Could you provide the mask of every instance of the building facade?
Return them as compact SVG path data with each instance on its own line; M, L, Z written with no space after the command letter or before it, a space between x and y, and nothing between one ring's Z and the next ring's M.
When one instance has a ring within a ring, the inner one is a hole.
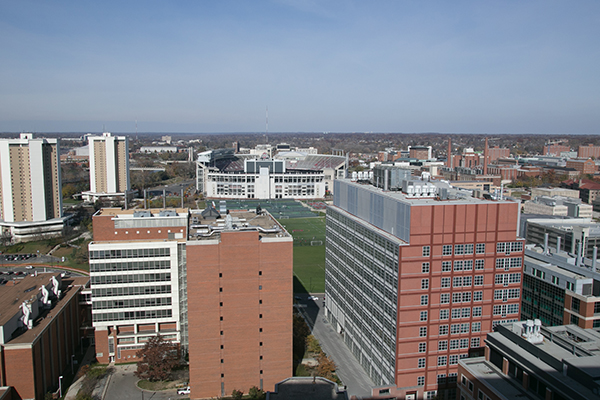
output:
M420 181L405 182L402 192L385 192L370 186L344 181L336 181L334 204L327 211L326 284L326 315L377 386L374 396L414 396L418 398L454 398L458 360L482 351L484 335L491 331L495 324L519 319L523 242L516 237L520 204L506 201L489 201L471 198L440 183L435 183L435 189L422 191L416 188L433 183ZM499 290L503 295L498 301L494 293Z
M129 165L129 153L128 138L125 136L114 136L110 133L106 132L101 136L89 136L89 157L90 179L90 190L81 194L89 201L93 201L105 197L113 197L124 196L126 191L130 190Z

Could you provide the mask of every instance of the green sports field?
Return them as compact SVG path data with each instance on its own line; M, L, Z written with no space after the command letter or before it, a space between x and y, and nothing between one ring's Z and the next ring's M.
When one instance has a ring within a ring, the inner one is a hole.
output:
M294 238L294 293L323 293L325 282L325 217L313 217L311 218L300 218L281 220L279 221ZM311 245L311 242L315 243L320 241L322 245Z

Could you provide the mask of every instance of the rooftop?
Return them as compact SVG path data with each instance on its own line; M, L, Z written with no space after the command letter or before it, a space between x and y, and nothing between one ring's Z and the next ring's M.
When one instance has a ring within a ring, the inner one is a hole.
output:
M29 275L21 279L15 279L13 282L0 287L0 326L5 327L16 315L21 313L20 307L23 301L31 300L33 296L37 295L42 286L46 286L53 276L59 277L61 273L40 273L34 276ZM62 294L61 298L56 302L53 301L52 307L48 310L40 310L39 315L34 319L32 329L18 331L4 346L16 345L33 343L45 329L62 308L67 305L78 292L77 287L85 287L89 281L89 277L72 277L70 278L63 278L60 287Z
M261 236L270 237L286 237L291 239L291 235L267 212L263 210L258 214L253 211L232 211L218 219L204 218L200 212L195 210L191 212L189 238L200 240L214 238L219 236L221 232L250 231L258 231Z

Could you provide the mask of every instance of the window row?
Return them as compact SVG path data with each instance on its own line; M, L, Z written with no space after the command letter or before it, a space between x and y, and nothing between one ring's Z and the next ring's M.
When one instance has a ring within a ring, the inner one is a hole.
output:
M170 306L172 303L172 299L169 297L153 297L155 298L129 299L125 299L102 301L95 301L92 303L92 307L94 310L103 309L126 308L150 307L165 306Z
M454 255L472 255L475 248L475 254L485 254L485 243L479 243L477 244L466 244L446 245L442 246L442 256L448 256L453 254L453 246L454 248ZM422 246L422 257L429 257L431 254L431 246Z
M521 268L522 264L522 258L520 257L516 257L512 258L497 258L496 261L496 268L498 269L502 268L506 269L513 268Z
M90 272L94 273L95 272L120 271L148 270L157 269L169 269L171 268L169 260L154 260L150 261L143 261L125 262L103 263L90 263Z
M461 339L453 339L449 341L447 340L442 340L438 341L438 351L445 351L449 349L452 350L469 348L469 338L465 338ZM475 348L480 346L480 338L471 338L470 343L470 347Z
M520 297L520 289L518 288L512 288L510 289L504 289L494 290L494 300L502 300L506 301L509 299L519 299Z
M108 259L131 258L159 257L170 256L170 248L158 248L152 249L139 249L105 250L93 250L89 252L89 259Z
M92 289L92 297L128 296L147 295L171 293L171 285L162 285L160 286L139 286L121 287L117 287L97 289Z
M172 310L168 309L169 310L153 310L137 311L123 312L101 313L93 314L93 322L119 321L124 320L150 319L155 318L168 318L172 317Z
M496 252L499 253L503 253L508 254L512 252L522 252L523 250L523 242L498 242L496 246Z
M510 283L520 283L521 281L521 273L512 273L508 274L496 274L495 277L495 284L502 284L506 285Z
M493 315L498 315L505 316L511 314L518 314L519 312L519 304L505 304L501 305L494 305L493 308Z
M446 335L450 332L451 335L456 334L474 332L481 332L481 322L473 322L472 324L468 323L453 324L449 325L439 325L439 335Z
M447 309L443 309L439 310L439 320L447 320L451 316L452 319L469 318L471 317L471 307L464 307L462 308L454 308L451 310ZM482 307L480 306L478 307L473 307L472 311L473 317L480 317L482 314Z
M130 283L149 282L171 281L171 273L150 273L148 274L117 275L115 276L91 276L91 285L116 284Z

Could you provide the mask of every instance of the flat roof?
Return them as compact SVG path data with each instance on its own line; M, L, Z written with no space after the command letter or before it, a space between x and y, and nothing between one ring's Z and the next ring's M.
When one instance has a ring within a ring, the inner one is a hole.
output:
M516 380L508 378L491 363L482 357L471 358L461 359L459 362L463 368L471 374L475 378L486 385L486 386L501 398L512 399L521 398L532 399L540 399L526 390Z
M8 284L0 287L0 308L2 311L0 314L0 324L4 325L18 313L22 302L37 294L42 285L47 285L52 276L59 276L61 273L38 273L36 277L29 275L24 278L14 280L15 284ZM89 277L71 277L69 278L63 278L61 286L62 296L60 300L48 311L41 311L37 318L35 319L33 328L25 331L16 337L7 342L4 346L28 344L35 342L39 336L47 327L53 319L63 307L67 305L78 292L77 287L83 287L87 285L89 281Z
M200 240L205 239L213 239L219 236L220 232L251 231L258 231L261 236L274 237L287 237L291 238L291 236L280 223L271 216L268 212L264 211L259 215L252 211L245 211L229 210L232 221L232 225L233 229L226 229L226 215L222 215L219 219L204 219L200 211L195 211L191 213L189 236L191 240L196 239Z
M184 216L188 214L189 210L188 208L170 208L162 209L164 208L141 209L129 209L125 210L120 208L101 208L94 216L111 216L121 218L134 218L134 213L143 212L148 212L151 214L151 218L171 218L180 217ZM168 217L163 216L159 216L160 212L171 210L176 211L177 215Z

